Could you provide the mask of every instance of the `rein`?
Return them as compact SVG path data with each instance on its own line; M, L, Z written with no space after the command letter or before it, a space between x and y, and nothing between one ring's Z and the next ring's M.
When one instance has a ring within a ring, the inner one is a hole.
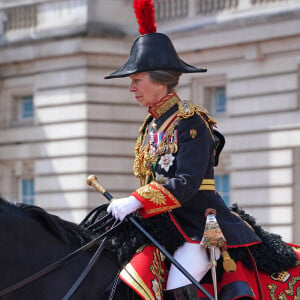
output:
M155 246L160 250L160 252L164 254L177 269L199 289L202 293L206 295L207 299L212 300L216 300L216 298L213 298L205 288L186 270L162 245L131 216L129 215L125 217L129 221ZM108 201L112 201L113 200L113 196L103 188L97 180L97 176L91 174L88 178L87 183L92 186L105 197Z
M98 259L102 253L104 249L105 244L107 237L107 235L106 235L98 247L97 251L95 253L89 262L84 270L81 274L77 279L73 285L69 290L65 296L64 295L63 300L68 300L73 295L84 279L85 279L89 272L95 264ZM118 220L115 220L113 225L112 226L112 230L118 227L116 226L119 225L123 222L119 222L118 224Z
M81 273L76 281L68 292L63 299L66 300L70 298L79 286L83 280L84 280L88 273L94 265L101 254L104 248L105 241L108 234L112 232L122 224L122 222L115 221L110 229L105 232L96 238L62 258L52 264L51 264L39 271L10 286L1 290L0 293L0 297L4 296L17 290L44 276L49 273L53 271L66 262L72 258L88 250L99 242L99 240L103 239L95 253L91 259L82 273ZM103 219L110 216L108 213Z

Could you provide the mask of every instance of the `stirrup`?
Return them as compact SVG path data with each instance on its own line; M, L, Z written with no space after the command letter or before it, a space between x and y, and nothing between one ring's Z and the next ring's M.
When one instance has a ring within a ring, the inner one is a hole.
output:
M198 299L197 288L192 284L170 290L165 290L164 293L164 300L196 300Z

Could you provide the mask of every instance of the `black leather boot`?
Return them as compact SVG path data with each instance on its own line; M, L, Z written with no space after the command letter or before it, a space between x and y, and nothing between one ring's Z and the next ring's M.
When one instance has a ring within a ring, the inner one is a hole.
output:
M164 300L196 300L198 299L197 292L197 288L192 284L170 290L165 290L164 293Z

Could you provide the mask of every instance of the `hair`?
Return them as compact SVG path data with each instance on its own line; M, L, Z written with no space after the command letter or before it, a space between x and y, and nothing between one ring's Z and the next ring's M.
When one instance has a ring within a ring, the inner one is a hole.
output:
M156 83L163 84L167 86L168 93L169 92L170 92L174 90L174 89L178 84L179 78L182 74L181 72L168 70L155 70L149 72L151 80Z

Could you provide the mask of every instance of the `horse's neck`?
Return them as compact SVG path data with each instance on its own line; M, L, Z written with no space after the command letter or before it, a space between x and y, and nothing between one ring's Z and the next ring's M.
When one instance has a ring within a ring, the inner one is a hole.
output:
M21 208L16 208L9 206L0 206L0 228L1 232L0 237L0 247L1 251L0 260L0 265L13 257L15 258L10 262L18 269L27 266L29 267L34 265L35 267L39 265L43 266L60 258L81 246L80 241L76 242L72 241L67 242L62 239L51 230L50 225L45 223L44 219L38 216L36 217L31 216L25 212L21 211Z

